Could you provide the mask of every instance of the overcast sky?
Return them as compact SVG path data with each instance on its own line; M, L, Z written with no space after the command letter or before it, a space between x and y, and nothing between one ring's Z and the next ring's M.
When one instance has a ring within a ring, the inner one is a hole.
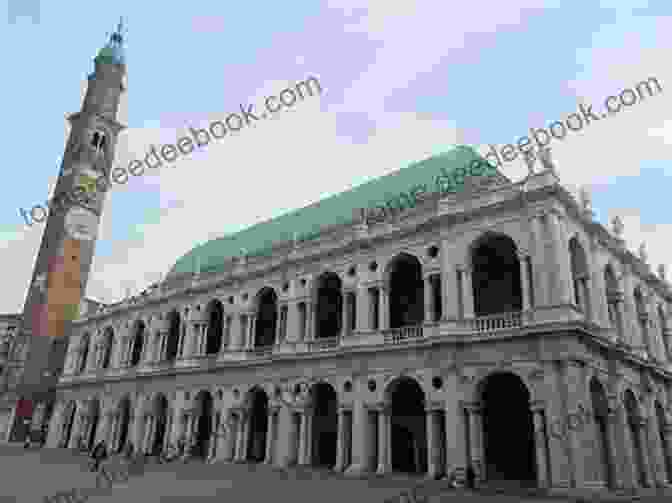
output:
M238 110L241 104L255 104L310 76L318 78L324 91L265 121L260 121L167 168L114 187L107 200L87 295L109 303L120 299L128 287L134 294L167 273L178 258L200 243L307 204L463 143L486 153L488 144L504 145L577 110L577 100L593 103L597 113L606 97L656 76L664 92L551 144L561 181L571 187L590 186L599 220L606 224L617 214L623 218L627 243L634 251L646 240L651 264L670 263L672 172L672 66L672 4L668 1L605 1L473 0L469 2L415 1L205 1L180 5L122 0L100 3L41 0L39 19L0 20L4 75L0 104L6 119L2 124L3 174L0 214L1 313L21 310L45 224L27 227L18 211L49 199L59 169L67 129L65 116L80 109L87 74L93 71L93 58L123 14L127 19L128 92L119 119L128 127L119 140L116 157L120 165L144 156L150 145L176 141L188 127L203 127ZM518 181L527 171L518 159L504 166L504 174Z

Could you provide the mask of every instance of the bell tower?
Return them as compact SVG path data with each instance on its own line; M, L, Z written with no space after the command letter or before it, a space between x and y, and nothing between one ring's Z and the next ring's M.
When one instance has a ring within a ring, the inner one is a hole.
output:
M100 222L110 178L117 139L124 126L116 120L122 93L126 90L126 70L123 42L122 21L94 59L95 69L88 77L88 86L81 110L68 117L71 129L38 253L24 306L22 319L12 354L8 384L15 398L19 399L15 419L30 418L36 402L48 400L62 370L72 321L78 317L80 305L85 292L91 267Z

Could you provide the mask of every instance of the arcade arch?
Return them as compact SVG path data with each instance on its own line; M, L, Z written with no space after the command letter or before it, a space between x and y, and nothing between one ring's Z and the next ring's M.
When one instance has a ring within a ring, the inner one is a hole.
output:
M508 236L502 234L486 233L473 243L471 249L471 262L473 269L473 281L472 285L474 301L475 316L484 316L522 310L522 295L520 265L515 242Z
M482 409L485 479L492 481L515 480L532 485L536 484L536 461L533 416L530 406L530 392L521 378L512 372L496 372L486 377L480 386L480 392Z

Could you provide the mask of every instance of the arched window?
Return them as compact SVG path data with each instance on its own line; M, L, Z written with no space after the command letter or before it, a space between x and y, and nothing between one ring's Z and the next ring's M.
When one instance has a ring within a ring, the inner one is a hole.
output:
M106 144L106 136L104 132L100 131L94 131L91 140L91 146L94 150L97 155L104 153Z
M576 237L573 237L569 243L571 269L574 289L574 304L588 316L590 309L589 280L589 274L585 252L583 248Z
M617 329L621 336L621 316L620 305L622 301L622 294L615 274L610 264L605 267L604 273L609 321L612 327Z

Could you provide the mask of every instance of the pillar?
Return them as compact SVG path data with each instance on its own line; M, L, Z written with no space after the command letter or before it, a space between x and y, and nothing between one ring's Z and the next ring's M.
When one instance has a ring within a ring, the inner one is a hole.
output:
M266 450L264 463L268 464L272 464L273 462L275 443L275 437L274 439L276 428L275 429L276 412L277 408L273 407L269 407L268 412L268 423L266 439Z
M437 479L443 470L440 466L441 455L440 436L439 434L438 415L434 409L427 408L426 413L427 449L427 478L432 480Z
M641 334L640 328L636 318L637 316L633 295L633 289L631 273L628 266L624 266L624 269L622 277L623 309L621 310L623 318L623 330L627 343L635 345L639 344L643 345L643 334Z
M392 472L391 459L391 407L389 403L384 403L379 406L377 413L378 415L378 461L377 472L380 476Z
M389 328L390 321L389 318L389 296L390 292L389 285L385 284L382 284L379 289L379 315L380 317L379 322L379 326L381 330L385 330Z
M314 340L316 336L316 329L314 321L314 313L315 305L313 301L309 301L305 303L306 307L306 315L305 340L310 341Z
M342 314L341 312L342 318L341 337L345 337L349 331L349 319L350 313L349 315L348 293L344 289L342 292Z
M480 407L474 404L469 404L466 408L468 416L469 426L470 450L470 461L476 476L475 478L478 483L483 480L484 473L482 431L481 411Z
M522 311L525 312L529 311L531 308L531 301L530 284L528 276L527 259L527 255L523 254L518 254L518 256L520 267L521 295L522 293Z
M237 448L235 460L237 462L243 462L245 459L245 452L247 440L246 438L248 417L246 412L241 412L239 415L238 425L237 442Z
M610 404L610 407L613 411L613 433L616 449L616 454L615 459L619 465L618 470L621 482L625 488L633 488L637 487L637 483L633 452L631 447L626 414L623 405L619 403L617 404ZM611 400L616 401L616 396Z
M648 419L646 423L648 442L646 447L650 449L651 455L651 465L654 479L656 487L662 487L666 485L667 481L665 462L663 447L660 441L659 426L654 412Z
M540 215L532 215L530 218L530 227L531 239L533 243L533 250L532 263L533 279L535 304L538 306L547 305L551 303L549 296L548 279L548 271L545 246L545 241L543 233L543 229Z
M424 313L425 311L424 320L426 323L433 322L433 313L434 309L433 303L434 299L433 295L432 286L431 275L427 275L424 279L424 286L423 290L424 296Z
M356 324L356 330L361 331L370 330L370 310L371 308L368 296L368 289L363 285L358 285L356 292L356 302L357 306L356 309L357 313Z
M546 216L550 234L553 257L553 267L548 269L553 273L554 281L550 290L555 293L553 300L553 304L569 305L573 304L570 258L563 225L562 216L558 211L552 210Z
M334 472L342 472L346 467L346 425L347 416L346 415L346 409L339 406L338 410L337 437L337 441L336 462L334 468Z
M300 420L299 427L299 444L298 465L304 465L308 464L307 457L309 446L307 435L308 435L307 420L307 415L305 409L299 413Z
M590 287L591 307L591 320L601 326L609 326L609 321L607 301L606 287L603 268L599 267L595 250L591 244L591 249L586 251L589 264L591 289Z
M231 414L227 420L227 429L224 453L224 460L228 462L234 461L236 452L235 451L236 447L237 431L238 427L237 420L237 416Z
M352 460L351 464L346 471L346 475L357 476L368 472L368 462L370 455L369 451L370 443L368 440L369 427L368 416L368 412L364 405L364 402L360 399L355 399L353 406L352 448ZM357 382L357 387L361 384Z
M639 444L641 447L641 461L644 474L644 484L646 487L650 487L654 486L653 472L653 468L647 435L646 427L647 422L644 418L640 418L637 424L636 433L639 438Z
M550 485L550 479L548 471L548 457L547 448L546 429L544 411L542 406L534 406L532 409L534 426L535 440L535 447L537 482L538 488L548 488Z
M255 342L256 322L257 314L250 314L248 317L248 331L246 349L250 349L254 348Z
M462 319L469 319L475 317L474 306L474 294L472 282L472 269L466 266L460 269L461 275L462 290L461 294L463 310L462 315Z
M444 447L446 464L445 469L446 478L454 477L463 482L466 468L469 456L467 450L468 427L465 421L464 407L456 400L450 401L446 400L444 417L445 423L445 443ZM448 389L457 389L459 385L457 382L457 377L453 375L448 378L445 383ZM454 397L456 394L448 394L445 396Z

